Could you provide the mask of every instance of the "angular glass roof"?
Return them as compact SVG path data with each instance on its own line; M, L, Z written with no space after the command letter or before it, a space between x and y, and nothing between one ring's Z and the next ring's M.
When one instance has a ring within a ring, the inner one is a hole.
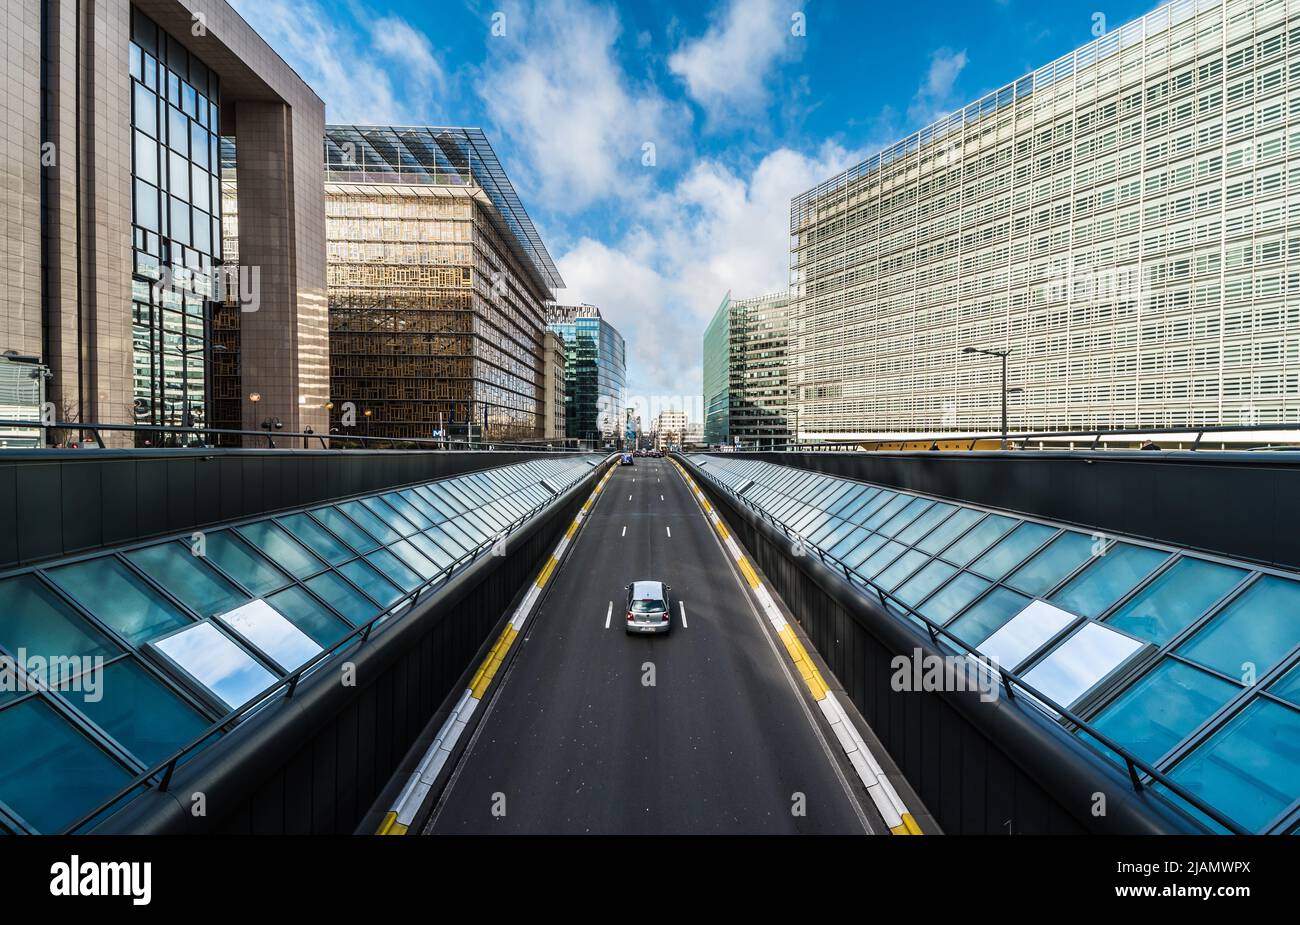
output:
M477 186L484 190L513 234L522 251L551 289L565 288L565 284L488 139L481 129L468 127L326 125L325 136L325 166L327 183L425 184L451 186Z
M999 656L999 665L1248 831L1288 832L1300 824L1300 581L1291 573L1128 538L1088 533L1059 524L741 457L695 455L700 474L761 512L874 596L884 591L888 609L904 621L922 614L983 655ZM1063 727L1119 764L1121 757L1041 703ZM1223 828L1157 784L1169 796L1213 827Z
M502 533L541 509L591 471L594 457L541 459L111 550L0 574L0 755L0 831L52 833L64 830L216 723L358 628L390 610L400 615L412 592L425 589L487 552Z

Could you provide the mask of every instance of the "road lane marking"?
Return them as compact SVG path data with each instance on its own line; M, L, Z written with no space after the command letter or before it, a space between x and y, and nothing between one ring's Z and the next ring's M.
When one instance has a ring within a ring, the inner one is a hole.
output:
M683 628L688 628L686 612L684 601L679 601L680 615Z
M667 536L669 539L672 536L670 527L666 526Z
M491 649L480 663L471 680L397 797L383 817L376 831L380 835L406 835L433 787L440 772L453 753L457 742L505 661L506 657L540 598L547 582L576 534L574 527L582 524L613 473L612 465L599 480L575 517L573 524L561 537L554 550L497 638Z
M609 629L611 624L612 612L612 600L608 606L604 629Z
M920 835L922 831L863 739L852 723L837 694L831 691L791 626L786 620L736 540L724 527L720 516L682 464L672 461L711 522L717 527L724 547L744 576L800 676L830 724L844 752L892 834L899 835Z
M665 500L663 495L661 493L661 502L663 502Z
M630 502L632 499L632 494L629 494L628 499Z
M622 531L621 536L625 536L627 528L625 524L622 528Z

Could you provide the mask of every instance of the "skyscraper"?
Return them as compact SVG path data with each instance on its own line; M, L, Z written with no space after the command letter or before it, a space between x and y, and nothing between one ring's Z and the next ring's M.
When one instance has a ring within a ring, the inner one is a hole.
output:
M626 381L626 348L622 335L603 318L595 305L547 305L548 326L564 338L566 346L566 431L568 437L587 441L614 440L622 438L627 404Z
M706 332L704 340L705 430L708 443L740 443L752 446L771 446L785 442L789 433L786 410L788 389L789 294L782 291L750 298L734 299L727 293Z
M1279 422L1300 414L1300 301L1292 163L1300 150L1290 99L1300 87L1300 13L1276 0L1178 0L998 90L794 199L791 210L792 403L801 434L826 439L917 433L989 432L998 429L1002 399L1000 362L964 347L1008 351L1011 430L1148 427Z

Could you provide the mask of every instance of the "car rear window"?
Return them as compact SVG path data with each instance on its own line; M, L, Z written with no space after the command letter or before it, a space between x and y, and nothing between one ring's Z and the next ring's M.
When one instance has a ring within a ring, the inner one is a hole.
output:
M635 613L646 613L650 612L663 611L665 608L662 600L654 599L637 599L633 600L631 610Z

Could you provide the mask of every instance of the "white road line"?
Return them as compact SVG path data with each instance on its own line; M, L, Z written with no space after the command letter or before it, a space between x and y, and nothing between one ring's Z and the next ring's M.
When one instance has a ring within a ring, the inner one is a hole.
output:
M684 602L679 600L680 615L683 628L687 628L688 627L685 607Z
M661 502L663 502L665 500L663 495L661 493Z
M621 536L625 536L627 528L625 524L622 529L622 533Z
M671 538L671 531L670 527L666 526L666 529L668 538Z
M632 496L633 495L629 494L629 499L627 500L631 501L632 500Z
M605 623L605 629L609 629L611 624L612 612L612 600L608 606L606 618Z

